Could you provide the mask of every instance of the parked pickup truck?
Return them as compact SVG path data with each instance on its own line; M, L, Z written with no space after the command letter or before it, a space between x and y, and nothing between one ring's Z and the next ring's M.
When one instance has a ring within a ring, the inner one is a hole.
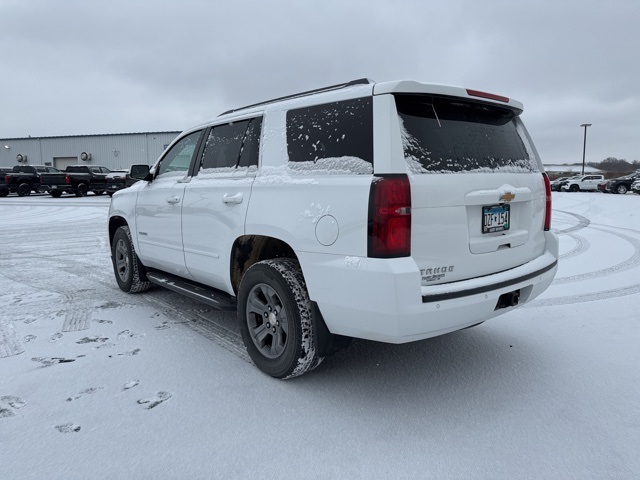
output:
M42 175L50 174L54 175L62 173L54 167L38 165L15 165L10 173L4 175L4 188L0 188L0 196L5 196L9 193L17 193L20 197L30 195L31 191L38 193L43 192L47 190L46 186L42 185Z
M79 197L86 196L89 190L98 196L106 192L106 175L111 172L108 168L100 166L74 165L68 166L65 171L54 174L48 174L42 175L42 183L48 190L51 196L58 198L64 193L74 194Z

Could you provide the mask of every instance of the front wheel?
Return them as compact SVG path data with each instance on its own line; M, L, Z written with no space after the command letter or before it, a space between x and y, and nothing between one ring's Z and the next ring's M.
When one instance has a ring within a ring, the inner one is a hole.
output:
M315 368L323 359L317 355L315 333L312 318L313 312L301 269L297 261L291 259L281 258L262 261L251 266L243 275L238 292L238 321L243 340L248 353L256 366L265 373L275 378L286 379L301 375Z
M60 198L62 195L62 191L58 190L50 190L49 193L53 198Z
M571 185L569 189L572 192L578 192L580 190L579 186L574 184L575 185Z
M112 242L112 261L116 280L120 289L125 292L130 293L135 293L145 291L151 287L151 283L147 279L144 267L138 258L135 252L129 228L128 226L122 226L117 229Z
M626 194L628 190L626 186L623 183L616 188L616 193L621 194Z

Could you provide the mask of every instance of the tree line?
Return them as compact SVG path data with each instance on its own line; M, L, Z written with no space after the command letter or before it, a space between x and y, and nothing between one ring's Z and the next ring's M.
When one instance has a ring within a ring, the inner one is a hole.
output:
M629 173L640 169L640 161L636 160L630 162L624 159L618 159L614 157L608 157L600 162L590 162L586 164L590 166L606 172Z

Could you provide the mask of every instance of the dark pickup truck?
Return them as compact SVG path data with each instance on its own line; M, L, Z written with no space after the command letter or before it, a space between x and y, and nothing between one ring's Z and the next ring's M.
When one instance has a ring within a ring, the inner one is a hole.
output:
M4 185L0 187L0 196L5 196L9 193L16 193L20 196L27 196L33 191L37 193L46 191L47 187L42 184L42 175L55 175L61 173L58 169L49 166L35 165L17 165L12 168L11 172L4 175Z
M64 193L74 194L79 197L86 196L90 191L97 195L103 195L107 188L106 177L110 170L105 167L99 166L71 165L66 168L64 172L60 172L56 174L48 174L42 175L42 183L53 197L58 198Z

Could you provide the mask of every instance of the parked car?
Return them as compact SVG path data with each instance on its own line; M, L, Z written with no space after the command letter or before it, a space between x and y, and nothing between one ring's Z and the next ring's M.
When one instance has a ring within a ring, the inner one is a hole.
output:
M58 198L64 193L74 194L79 197L87 195L90 191L97 195L104 194L107 188L106 181L106 176L110 171L108 168L100 166L76 165L71 165L66 167L65 171L52 174L42 174L42 183L48 190L51 196Z
M564 191L576 192L581 191L597 191L598 187L598 184L604 180L604 175L595 175L591 174L589 175L585 175L574 177L562 184L561 188L563 192Z
M7 167L0 167L0 197L5 197L9 194L9 190L6 183L5 176L11 172L13 168Z
M570 179L572 177L561 177L551 181L551 190L554 191L560 191L561 189L561 185L566 181Z
M147 165L132 166L131 176L141 181L111 197L108 221L108 234L116 283L124 292L142 292L157 284L218 308L235 309L245 347L257 368L276 378L291 378L313 369L326 356L347 345L352 337L392 343L411 342L470 327L531 301L551 284L557 269L559 240L551 230L551 185L521 119L523 105L513 99L467 89L407 81L376 83L363 79L228 111L209 123L185 130L150 169Z
M16 193L20 196L25 196L30 195L32 191L38 193L47 191L47 186L42 184L42 175L59 173L60 171L54 167L41 165L17 165L12 168L10 173L5 174L4 178L7 193Z
M631 186L634 181L640 177L640 171L632 174L623 176L618 178L607 180L604 184L604 191L608 193L626 194L627 192L631 190Z
M117 191L128 187L136 183L138 180L131 177L130 172L130 166L129 169L116 170L112 170L106 177L107 185L107 192L110 197Z
M640 179L637 179L632 183L631 188L631 189L634 193L639 194L640 194Z

